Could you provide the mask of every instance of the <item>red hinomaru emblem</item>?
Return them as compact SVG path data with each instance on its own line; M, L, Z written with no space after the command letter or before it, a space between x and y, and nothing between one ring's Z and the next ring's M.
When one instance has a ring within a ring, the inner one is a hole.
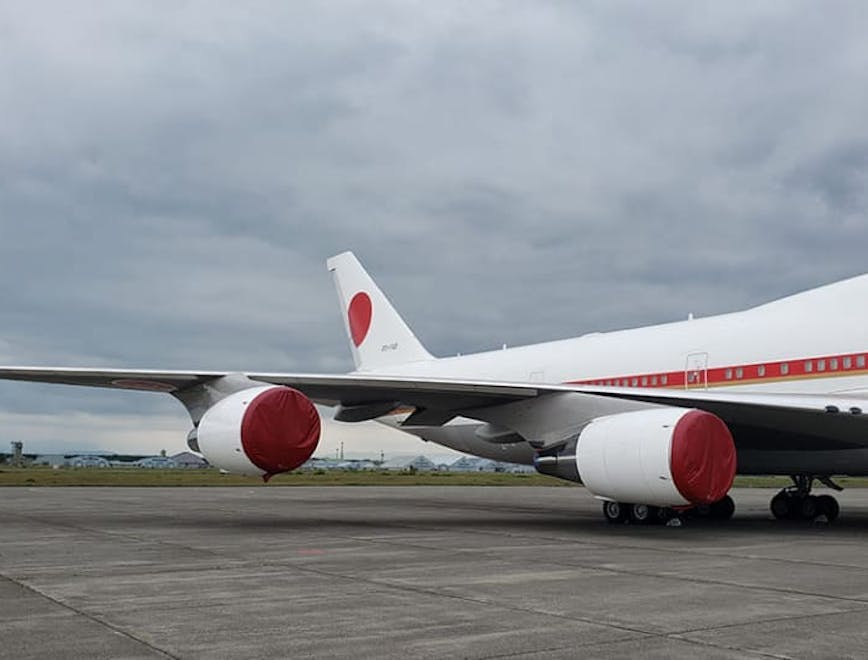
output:
M355 346L359 347L366 337L370 327L372 315L372 305L370 297L364 292L358 292L353 297L348 308L348 318L351 336Z

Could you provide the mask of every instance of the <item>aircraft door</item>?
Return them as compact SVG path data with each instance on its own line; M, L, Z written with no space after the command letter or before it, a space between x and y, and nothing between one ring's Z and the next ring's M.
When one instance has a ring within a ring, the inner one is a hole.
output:
M534 383L545 383L545 370L534 370L529 373L529 379L528 377L529 382Z
M707 368L708 364L708 352L689 353L686 359L685 374L685 389L708 389L708 384Z

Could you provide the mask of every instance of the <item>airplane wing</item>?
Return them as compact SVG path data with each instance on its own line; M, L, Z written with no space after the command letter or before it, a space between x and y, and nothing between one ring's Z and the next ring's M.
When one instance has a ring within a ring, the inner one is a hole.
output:
M0 379L7 380L84 386L170 393L217 378L225 376L226 372L207 372L140 370L37 367L0 367Z
M478 381L443 380L380 376L264 373L243 373L247 378L266 383L291 386L303 392L315 402L324 405L346 405L351 406L392 401L410 405L452 410L497 404L540 395L540 389L534 386ZM170 393L177 394L185 390L233 374L228 372L30 367L0 367L0 380L8 380Z
M472 380L435 379L397 376L245 373L246 378L265 383L290 386L304 393L316 403L352 408L388 404L413 407L437 413L434 418L445 420L458 415L486 420L490 416L479 412L498 406L557 393L572 392L595 398L599 397L705 410L718 416L729 425L739 448L787 449L860 447L868 446L868 392L821 395L778 394L687 389L601 387L569 384L558 385ZM1 367L0 379L170 393L178 397L187 389L227 376L229 372L51 368L39 367Z

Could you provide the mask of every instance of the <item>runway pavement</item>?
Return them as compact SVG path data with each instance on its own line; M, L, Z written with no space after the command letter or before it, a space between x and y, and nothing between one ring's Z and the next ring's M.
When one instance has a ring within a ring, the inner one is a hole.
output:
M773 521L767 511L771 490L734 491L738 509L734 521L716 525L694 523L678 527L609 526L602 520L598 504L579 488L471 488L453 487L277 488L0 488L0 656L7 658L86 658L513 657L653 658L864 657L868 651L868 489L841 494L842 516L833 526Z

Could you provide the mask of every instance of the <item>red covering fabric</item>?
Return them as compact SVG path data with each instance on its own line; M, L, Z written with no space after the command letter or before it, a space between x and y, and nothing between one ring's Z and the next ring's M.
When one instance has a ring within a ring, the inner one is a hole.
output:
M356 347L360 346L366 337L371 324L372 312L372 303L370 297L364 292L360 292L355 294L350 303L348 310L348 318L352 339Z
M736 470L736 451L730 431L721 419L709 412L693 410L683 416L676 425L672 437L670 466L674 484L684 498L694 504L709 504L723 498L732 486Z
M303 393L288 387L274 387L256 396L246 409L241 426L241 443L247 457L255 466L265 471L265 480L276 474L293 470L303 464L314 452L318 444L321 429L319 415L313 403Z

